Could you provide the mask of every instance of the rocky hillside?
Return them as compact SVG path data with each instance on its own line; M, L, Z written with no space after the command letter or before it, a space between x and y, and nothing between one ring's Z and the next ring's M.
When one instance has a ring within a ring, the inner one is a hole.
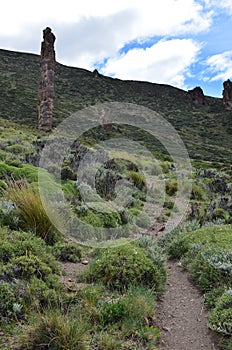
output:
M166 117L179 132L187 147L191 157L197 160L201 159L230 164L232 156L232 112L224 109L220 98L214 98L206 96L204 105L196 105L189 99L186 91L167 85L144 82L119 80L99 75L96 71L92 72L79 68L68 67L57 63L56 69L55 84L56 95L55 100L55 123L57 124L72 113L87 106L93 105L100 102L111 101L128 102L142 105L156 111ZM37 99L40 64L40 59L38 55L0 50L0 117L10 120L22 125L37 127Z

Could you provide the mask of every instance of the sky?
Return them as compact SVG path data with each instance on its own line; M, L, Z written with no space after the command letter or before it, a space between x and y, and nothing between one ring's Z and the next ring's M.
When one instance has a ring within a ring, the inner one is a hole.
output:
M5 49L39 54L42 37L42 32L47 26L51 27L56 37L55 47L57 61L66 65L92 70L96 69L102 74L121 79L138 80L171 85L186 90L201 86L206 96L222 97L223 81L232 78L232 0L77 0L58 1L54 0L8 0L1 3L0 22L0 48Z

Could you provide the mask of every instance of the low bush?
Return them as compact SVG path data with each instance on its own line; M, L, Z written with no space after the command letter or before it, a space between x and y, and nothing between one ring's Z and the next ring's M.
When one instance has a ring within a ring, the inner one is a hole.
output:
M210 313L209 318L209 325L211 329L223 334L232 338L232 289L229 289L224 292L222 296L218 298L218 299L215 306Z
M210 248L206 249L201 249L198 253L193 250L191 255L190 252L187 258L188 263L187 264L189 270L196 283L201 290L205 292L221 286L222 285L227 285L231 282L232 270L232 253L218 248Z
M56 258L57 259L64 262L71 262L75 263L80 261L82 256L82 252L81 247L74 243L63 243L59 242L55 244L52 251L53 251L53 253Z
M176 193L178 189L178 185L177 180L173 179L169 180L168 180L165 185L167 195L172 196L174 196Z
M113 208L109 206L106 204L99 202L95 202L97 203L91 203L91 207L87 208L84 212L83 210L83 206L78 208L77 213L78 211L79 218L84 222L93 226L100 227L104 227L108 228L113 227L117 227L121 225L122 223L121 217L120 213Z
M119 247L103 250L100 256L93 260L90 264L82 277L85 280L91 282L100 282L111 289L116 289L122 291L128 289L130 285L140 285L147 286L154 289L155 292L159 292L163 289L165 280L163 272L146 254L145 249L131 245L125 245Z
M0 239L1 243L0 248L0 262L2 262L6 265L8 263L12 263L13 259L20 257L25 257L34 256L38 257L41 261L49 266L53 273L59 273L58 265L54 258L51 254L51 248L40 238L29 232L11 231L7 229L0 228Z
M0 323L4 321L7 321L20 315L21 312L23 307L21 303L21 300L17 299L15 294L14 292L14 288L10 283L6 282L0 280Z
M140 211L140 213L136 216L136 220L135 221L137 226L141 227L142 228L148 228L151 224L149 216L144 212Z
M11 275L12 267L10 266L13 266L13 270L16 271L17 269L17 277L20 278L28 280L29 279L33 276L37 276L36 277L44 280L48 275L52 273L52 271L50 267L36 256L32 254L29 255L31 256L22 256L12 259L9 267L7 270L8 274ZM14 272L13 274L12 278L13 276L14 278Z
M177 234L175 239L171 240L170 244L168 244L168 253L174 258L179 258L184 256L191 249L192 245L200 245L202 248L207 247L216 247L227 250L226 249L231 246L232 232L232 225L218 226L210 226L195 230L199 227L199 223L195 222L194 226L187 227L183 229L178 229L179 233L189 232L191 233L183 234ZM192 228L193 232L190 232Z
M139 287L134 288L130 288L125 296L121 298L107 302L102 303L100 309L100 321L103 325L116 323L119 322L121 323L125 320L138 323L142 325L144 324L144 317L149 318L153 318L154 314L155 304L156 304L153 292L151 290Z

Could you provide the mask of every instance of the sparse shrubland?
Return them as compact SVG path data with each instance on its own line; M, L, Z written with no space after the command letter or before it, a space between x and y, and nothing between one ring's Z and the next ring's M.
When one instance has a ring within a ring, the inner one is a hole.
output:
M150 236L144 236L128 244L127 239L132 229L149 228L153 222L144 209L145 202L155 203L159 188L148 193L149 183L144 174L134 162L126 160L116 150L114 159L108 160L97 169L95 180L96 191L92 191L92 183L77 184L76 179L79 159L99 140L105 141L110 136L102 127L85 134L73 145L63 161L61 172L61 184L64 196L73 211L83 222L92 225L91 238L106 240L103 229L96 238L96 228L125 228L119 240L123 245L112 248L89 249L64 238L51 223L42 204L38 190L38 168L41 151L48 140L48 134L18 125L0 118L0 316L0 346L3 350L16 349L27 350L31 349L72 350L82 349L111 350L157 349L160 334L155 321L155 304L165 286L166 277L165 262L167 257L180 259L182 264L189 272L194 282L205 295L205 302L210 310L208 326L223 336L222 350L231 350L231 321L232 303L231 299L232 261L232 201L231 197L232 183L231 156L231 137L226 132L224 149L220 143L225 129L217 119L218 137L208 139L212 147L202 147L201 137L196 133L193 141L190 136L193 127L203 129L208 123L204 113L214 122L212 111L220 108L217 101L209 100L209 104L202 109L176 99L180 92L163 87L154 87L144 84L148 93L164 91L165 106L158 98L145 100L144 105L157 108L181 129L181 125L187 125L182 132L192 155L205 161L193 161L193 183L188 216L185 221L172 231L159 239L157 246ZM178 185L175 174L175 167L169 155L163 153L162 146L145 132L129 126L113 126L112 135L116 137L129 136L149 149L158 161L155 165L147 159L140 159L140 165L164 184L165 197L162 210L158 217L152 217L161 224L165 222L173 209L175 197L178 192ZM88 97L82 96L78 104L80 108L89 104L91 100L98 101L108 99L107 77L96 80L99 88L97 99L95 90L89 93L85 85L92 77L91 73L80 71L81 84ZM92 261L70 288L60 281L60 264L65 262L80 263L85 256ZM132 92L137 91L133 100L121 81L115 81L120 90L112 92L110 99L137 103L142 102L141 89L133 82L128 83ZM53 193L58 189L56 176L59 169L53 164L50 170L53 175L43 170L43 185ZM58 108L66 115L77 106L67 93ZM22 122L31 122L30 102ZM179 105L179 113L170 107L175 99ZM62 91L62 79L59 78L57 90L58 96ZM232 118L230 114L223 111L224 123ZM23 97L34 102L31 93L26 91ZM17 113L10 118L21 122ZM76 288L75 282L81 282L82 289ZM64 72L66 68L58 66L59 72ZM76 84L75 74L70 79ZM113 244L109 239L105 246ZM62 117L57 116L56 124ZM176 120L172 119L174 111ZM190 113L194 119L189 119Z

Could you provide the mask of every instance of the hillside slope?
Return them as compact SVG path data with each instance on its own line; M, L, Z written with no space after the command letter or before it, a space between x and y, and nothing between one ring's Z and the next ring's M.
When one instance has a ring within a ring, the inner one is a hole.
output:
M109 101L128 102L142 105L156 111L166 117L179 132L189 151L191 158L230 163L232 158L232 112L224 110L220 98L206 97L207 105L203 106L196 106L187 99L187 92L168 85L134 81L124 81L102 76L97 77L91 72L84 69L69 67L57 63L55 81L56 96L55 103L55 123L57 124L72 113L82 108L101 102ZM0 117L13 121L21 125L37 127L37 98L40 64L40 59L38 55L0 50Z

